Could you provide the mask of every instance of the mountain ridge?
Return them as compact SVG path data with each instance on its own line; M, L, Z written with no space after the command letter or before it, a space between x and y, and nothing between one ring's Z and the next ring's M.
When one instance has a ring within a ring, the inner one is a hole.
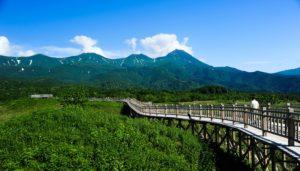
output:
M278 72L274 73L277 74L287 76L300 76L300 67L297 68L285 70Z
M93 53L85 53L75 56L60 58L55 58L40 54L29 57L6 57L0 56L0 77L15 79L42 80L56 80L60 83L84 84L112 88L120 88L137 87L159 89L182 90L196 88L205 85L222 85L229 88L247 91L263 91L286 92L300 92L300 77L288 77L276 74L270 74L263 72L249 72L243 71L230 67L214 67L203 62L182 50L174 50L165 56L154 59L142 54L133 54L124 58L112 59Z

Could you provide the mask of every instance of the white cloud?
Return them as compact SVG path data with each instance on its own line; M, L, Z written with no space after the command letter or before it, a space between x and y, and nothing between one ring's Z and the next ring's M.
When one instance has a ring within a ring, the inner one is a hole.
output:
M97 42L97 40L95 40L89 37L83 35L80 35L76 36L72 39L71 40L72 43L75 43L81 46L82 46L82 50L80 50L84 53L95 53L100 55L105 56L105 53L100 47L96 46Z
M8 39L4 36L0 36L0 55L10 55L10 43Z
M142 53L151 57L156 57L163 56L176 49L180 49L185 51L193 55L192 47L188 45L189 38L185 36L181 42L178 39L177 35L173 34L161 34L163 33L147 37L141 39L133 38L125 40L125 43L131 47L130 51L128 48L120 50L104 50L97 44L97 40L87 36L83 35L78 35L73 37L69 42L75 43L81 47L61 47L52 45L48 46L35 47L32 49L26 49L22 46L10 43L9 39L4 36L0 36L0 55L13 56L32 56L38 52L49 56L60 57L66 57L80 54L81 53L96 53L103 56L110 58L124 57L132 53Z
M44 54L50 56L59 57L63 57L77 55L81 53L81 50L77 48L69 47L65 47L49 46L45 46L41 48L40 48L43 53Z
M29 56L31 56L37 53L32 50L27 50L25 51L19 51L17 55L20 56L25 56L23 57Z
M132 39L128 39L124 42L130 46L132 51L136 51L137 43L138 39L136 38L130 38Z
M143 49L142 48L142 52L149 56L154 57L163 56L176 49L184 50L185 51L191 54L193 54L192 47L191 47L187 45L188 41L188 37L185 37L183 41L183 42L180 43L178 40L177 36L174 34L162 34L162 33L150 37L146 37L146 38L140 40L141 45Z
M35 54L36 53L32 50L24 50L23 46L11 44L7 37L3 36L0 36L0 55L13 56L31 56Z

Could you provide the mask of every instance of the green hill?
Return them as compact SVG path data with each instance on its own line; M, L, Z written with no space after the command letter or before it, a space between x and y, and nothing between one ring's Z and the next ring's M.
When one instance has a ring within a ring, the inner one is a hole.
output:
M33 81L56 82L60 85L73 83L108 88L143 88L163 90L184 90L196 88L205 85L221 85L233 89L248 91L290 92L300 92L300 77L289 77L278 74L272 74L261 72L247 72L228 67L214 67L206 64L200 61L189 54L181 50L176 50L165 56L153 59L142 54L136 55L131 55L126 58L113 59L109 59L99 55L91 53L86 53L76 56L64 58L53 58L42 55L37 55L30 57L8 57L0 56L0 78L4 79L25 80Z
M41 170L64 170L68 169L101 170L214 170L213 156L211 152L205 144L199 143L198 139L190 133L179 129L166 126L157 121L149 121L145 119L133 119L120 115L122 108L122 104L110 102L92 102L86 105L84 109L75 107L63 108L62 110L56 102L44 100L42 105L39 101L23 100L12 102L8 102L1 105L0 110L9 111L19 113L19 116L4 120L0 124L0 170L30 169ZM33 112L28 108L31 105L35 106L35 109L41 109ZM23 109L28 112L23 113L18 110ZM4 111L2 115L7 114Z
M300 77L300 66L299 68L291 69L278 72L276 74L288 76L296 76Z

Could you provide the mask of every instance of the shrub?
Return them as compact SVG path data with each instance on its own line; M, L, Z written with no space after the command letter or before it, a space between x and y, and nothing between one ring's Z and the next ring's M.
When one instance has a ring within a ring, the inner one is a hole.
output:
M70 105L81 106L81 107L86 103L88 99L87 98L87 92L84 87L81 87L72 86L62 89L59 95L60 101L61 103L64 107Z
M122 105L118 103L98 102L99 108L91 107L90 103L86 104L85 109L70 107L66 107L61 110L44 110L12 119L4 123L0 124L0 170L31 169L38 169L43 170L47 169L54 170L78 169L117 170L214 170L213 154L204 143L199 143L197 138L190 133L176 128L167 127L158 121L151 121L144 119L133 119L119 115Z

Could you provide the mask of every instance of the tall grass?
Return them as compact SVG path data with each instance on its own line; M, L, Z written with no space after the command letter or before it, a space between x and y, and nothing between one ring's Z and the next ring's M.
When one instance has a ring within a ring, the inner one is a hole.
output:
M125 170L214 170L214 166L213 155L206 145L200 143L191 133L175 128L168 127L156 121L149 121L145 119L133 119L119 115L123 104L108 102L98 102L96 103L89 103L85 108L71 107L59 109L44 108L31 114L21 115L5 121L0 124L0 170L7 169L46 169L53 170L76 169Z

